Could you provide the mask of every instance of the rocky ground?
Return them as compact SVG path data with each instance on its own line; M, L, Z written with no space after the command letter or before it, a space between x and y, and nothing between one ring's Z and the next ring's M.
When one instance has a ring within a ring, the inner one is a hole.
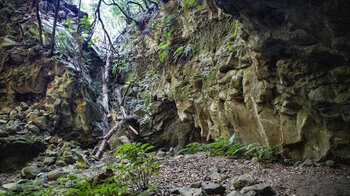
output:
M161 161L159 178L154 181L162 191L163 195L173 194L177 192L182 193L182 195L191 195L190 192L208 192L202 184L214 183L222 186L226 189L217 188L218 192L214 192L221 195L227 194L233 192L229 195L240 195L238 191L245 192L251 195L256 195L253 191L249 192L249 190L255 190L259 196L263 190L266 194L261 195L270 195L274 192L278 195L350 195L350 168L343 166L335 166L334 162L330 161L323 163L314 163L308 160L303 163L297 163L293 166L288 166L278 163L258 163L254 161L250 161L231 159L220 156L209 156L205 153L199 153L192 155L180 155ZM197 187L192 189L183 187ZM255 185L252 187L245 187L250 185Z
M314 163L308 160L287 166L289 163L260 163L256 160L248 160L232 159L221 156L210 156L206 153L201 152L191 155L178 155L171 157L169 155L157 153L164 156L159 157L160 166L159 177L152 180L152 183L157 185L160 195L228 195L232 196L237 195L333 195L350 195L350 167L337 164L333 161L329 161L321 163ZM54 170L41 174L37 175L36 179L46 179L48 185L54 185L58 176L66 173L83 174L90 177L95 176L102 172L104 167L114 158L106 155L100 162L91 163L89 169L84 169L80 166L78 161L74 164L59 168L48 168ZM3 189L9 188L12 189L16 188L15 184L20 183L25 183L26 180L20 180L21 172L9 174L0 174L0 183ZM32 171L26 173L22 169L22 173L28 177ZM29 167L36 167L34 163ZM31 170L36 170L36 168L27 168Z

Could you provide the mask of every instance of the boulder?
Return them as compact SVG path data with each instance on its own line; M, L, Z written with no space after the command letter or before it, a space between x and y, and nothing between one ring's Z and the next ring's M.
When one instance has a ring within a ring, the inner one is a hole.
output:
M32 124L28 124L24 127L27 129L29 130L27 131L29 131L36 134L40 133L40 130L36 125Z
M36 177L40 172L40 170L36 164L32 164L31 166L26 167L21 170L21 172L22 176L29 180L33 179L37 178Z
M256 182L255 181L251 176L247 175L242 175L237 178L233 180L233 185L235 189L242 189L244 187L254 185Z
M4 131L9 133L11 134L15 134L16 132L21 130L21 128L18 122L16 121L11 121L13 120L9 121L6 125L4 129Z
M60 169L55 169L55 170L48 172L47 175L48 180L51 181L57 180L60 176L64 175L64 172Z
M80 154L79 153L78 158L76 162L76 167L79 169L85 169L89 168L89 163L85 155L84 154Z
M49 166L55 163L56 157L45 157L44 160L44 164L47 166Z
M2 185L3 189L10 191L16 192L17 191L22 187L17 183L7 183L9 184L4 184Z

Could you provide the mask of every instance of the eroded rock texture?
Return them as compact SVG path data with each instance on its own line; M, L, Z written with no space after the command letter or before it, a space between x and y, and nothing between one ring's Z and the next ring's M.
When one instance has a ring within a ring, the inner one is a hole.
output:
M155 16L145 19L146 25L145 30L129 31L130 40L119 40L122 44L120 51L126 67L139 71L127 74L126 81L135 83L133 90L129 91L131 108L138 108L133 112L140 117L141 133L145 137L158 131L157 127L171 127L177 123L172 129L161 129L165 135L172 135L180 140L197 133L200 128L201 136L207 139L228 138L235 132L243 145L257 142L270 145L281 145L284 154L297 160L309 158L317 161L328 156L344 161L350 161L349 143L350 139L349 125L350 99L349 35L350 31L350 3L346 1L280 1L276 0L264 1L248 1L210 0L202 1L186 10L180 1L173 0L161 4L161 11ZM164 102L176 103L177 116L181 121L156 118L163 113L160 108ZM232 16L223 13L217 6L221 8ZM136 112L141 108L144 113ZM237 33L235 26L237 18Z
M46 146L42 141L42 137L50 135L58 135L66 139L73 139L87 145L95 141L94 135L100 134L97 124L101 118L97 102L98 93L95 88L99 83L96 73L87 69L82 71L70 62L74 62L71 58L72 54L67 49L66 54L59 54L53 58L47 58L48 54L38 44L39 36L35 12L32 1L1 1L0 6L0 105L0 136L1 168L5 168L4 164L10 165L23 157L22 161L28 160L27 155L35 156ZM44 33L44 47L48 48L52 31L53 15L53 4L49 1L41 1L40 7ZM77 9L68 9L69 6L62 4L61 12L66 14L59 19L58 33L64 31L63 22L68 16L74 22L77 18ZM95 67L91 68L98 71L101 63L96 54L93 58ZM67 32L66 43L73 43ZM20 139L24 137L33 139ZM94 81L97 85L93 86Z

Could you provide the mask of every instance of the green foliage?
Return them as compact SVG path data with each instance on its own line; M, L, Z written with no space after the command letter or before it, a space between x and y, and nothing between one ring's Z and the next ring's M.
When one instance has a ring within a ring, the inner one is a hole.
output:
M234 39L237 33L238 27L238 21L236 18L235 23L235 30L233 34L233 37L232 38ZM233 50L232 45L233 47L233 42L232 41L228 41L227 43L227 47L230 49L228 50L232 52Z
M84 32L87 34L91 33L90 32L90 28L91 24L90 23L90 18L85 15L84 14L83 18L80 19L79 25L83 31Z
M182 46L181 46L174 52L173 57L174 62L175 62L181 57L187 58L185 57L193 56L193 48L191 44L187 45L186 47Z
M158 169L159 165L154 156L155 152L148 152L155 147L147 144L137 143L127 143L117 148L114 154L117 156L120 164L114 164L111 168L115 169L123 173L123 181L136 185L138 189L142 189L144 190L149 188L149 180L151 176L158 176Z
M182 3L184 7L183 8L185 14L189 9L193 9L193 8L197 7L197 9L201 9L201 6L197 4L199 4L199 0L182 0Z
M160 60L160 62L164 62L165 57L168 55L169 50L170 42L166 42L164 41L160 43L158 47L158 56Z
M278 146L263 146L259 144L255 143L247 146L244 146L239 143L230 142L230 141L226 139L222 139L208 144L204 144L195 142L195 143L188 144L184 150L185 153L192 154L201 151L207 152L208 154L221 155L225 155L231 157L241 158L245 158L250 159L254 157L258 158L259 161L277 161L280 157Z

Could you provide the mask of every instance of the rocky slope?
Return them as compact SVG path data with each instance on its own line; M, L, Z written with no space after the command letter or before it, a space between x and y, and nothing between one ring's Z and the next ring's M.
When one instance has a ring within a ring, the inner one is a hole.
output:
M128 92L127 102L130 108L139 118L141 138L165 146L175 145L182 147L189 141L204 139L230 138L235 132L238 140L244 144L257 142L270 145L279 145L285 156L298 160L309 159L316 161L326 158L337 159L346 162L350 161L349 143L350 139L349 124L350 93L349 88L350 69L349 64L349 27L350 17L349 12L350 4L346 1L336 1L324 0L316 2L303 1L255 0L232 1L226 0L214 0L192 1L186 4L177 0L171 0L161 4L160 12L144 19L145 29L135 28L129 31L128 36L118 41L120 45L120 65L130 71L125 76L123 91L133 82L133 87Z
M86 146L96 141L95 136L101 134L97 122L101 119L99 105L96 101L99 93L96 89L101 82L97 73L102 62L97 55L92 55L93 64L90 69L81 70L72 64L72 54L69 49L64 53L58 54L53 58L48 58L47 49L50 42L53 21L54 9L53 1L41 1L40 8L44 34L44 44L45 50L38 45L39 34L35 12L31 1L1 1L0 6L1 24L0 41L0 130L0 172L16 169L23 167L26 162L45 150L47 143L63 143L62 139L67 140L73 139L80 142ZM66 33L67 37L64 42L58 42L59 46L74 50L70 44L74 43L73 38L66 32L62 22L68 18L76 23L78 11L76 7L62 3L59 18L58 33ZM57 142L50 142L50 138L57 134L61 139Z

